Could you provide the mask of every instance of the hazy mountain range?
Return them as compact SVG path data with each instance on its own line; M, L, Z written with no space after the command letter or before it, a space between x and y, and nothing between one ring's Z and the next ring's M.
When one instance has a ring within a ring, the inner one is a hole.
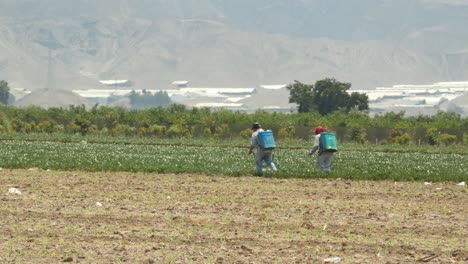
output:
M8 81L11 87L22 87L30 90L49 88L77 89L99 87L98 79L129 79L139 88L169 88L173 80L188 80L192 86L253 87L262 84L292 83L295 79L308 83L327 77L334 77L341 81L351 82L354 88L367 88L404 83L430 83L444 81L468 80L468 2L461 0L220 0L0 0L0 78Z

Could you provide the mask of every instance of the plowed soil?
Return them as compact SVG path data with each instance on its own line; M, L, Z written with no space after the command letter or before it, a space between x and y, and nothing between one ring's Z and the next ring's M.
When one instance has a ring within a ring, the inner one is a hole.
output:
M36 170L10 170L2 169L0 175L0 263L57 263L64 262L97 263L323 263L325 258L340 257L342 263L468 263L468 193L466 188L452 183L425 184L421 182L412 182L282 179L174 174L60 172ZM21 191L21 195L8 193L8 189L14 187Z

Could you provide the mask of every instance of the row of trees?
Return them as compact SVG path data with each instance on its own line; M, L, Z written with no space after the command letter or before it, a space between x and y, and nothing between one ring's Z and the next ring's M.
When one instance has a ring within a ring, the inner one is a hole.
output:
M304 138L310 136L310 128L319 125L325 126L335 131L339 134L349 134L345 139L355 140L361 137L365 141L378 136L371 136L376 128L391 129L397 129L403 132L409 130L421 129L423 134L430 129L434 133L442 133L455 131L460 134L468 132L468 118L462 118L459 114L442 112L432 116L425 116L405 117L403 112L397 113L388 113L371 117L366 112L352 111L348 113L343 109L331 113L327 115L322 115L317 112L289 114L281 113L271 113L260 110L250 114L225 110L213 111L207 108L197 108L189 109L182 105L173 104L166 108L154 108L129 110L121 107L95 106L90 109L80 106L71 106L67 108L52 108L46 109L35 106L20 108L10 106L0 105L0 131L26 133L45 132L49 133L60 132L68 133L93 134L99 133L109 135L147 135L190 136L194 134L196 128L199 134L206 136L239 136L240 132L249 128L251 123L257 121L261 123L264 127L273 129L278 136L285 138L297 137Z
M299 114L272 113L260 110L252 114L225 110L213 111L207 108L196 108L190 109L182 105L170 104L170 97L164 92L153 95L147 91L140 95L134 92L129 95L132 109L96 105L90 109L80 106L71 106L67 108L53 108L45 109L35 106L19 108L0 104L0 132L9 132L32 133L40 132L53 133L68 133L116 135L152 135L174 137L185 137L200 135L207 137L248 136L250 132L249 127L252 122L259 121L267 128L274 130L280 138L309 138L311 126L321 125L335 130L342 140L351 140L362 143L374 140L399 144L406 143L412 138L424 139L431 144L440 143L440 138L446 138L450 141L453 137L440 137L448 131L457 133L455 141L459 140L468 129L468 118L463 118L458 114L441 112L433 116L404 117L404 112L383 114L372 117L364 110L368 110L368 97L364 94L346 92L352 84L339 82L334 79L325 79L316 82L313 86L296 81L287 87L290 92L290 101L299 104ZM8 84L2 80L0 84L0 99L8 100ZM152 107L156 103L161 107Z
M143 90L141 95L137 93L133 89L129 96L131 107L135 109L139 109L155 107L166 107L170 105L172 103L170 98L167 92L163 91L159 91L154 94L154 95L150 92Z

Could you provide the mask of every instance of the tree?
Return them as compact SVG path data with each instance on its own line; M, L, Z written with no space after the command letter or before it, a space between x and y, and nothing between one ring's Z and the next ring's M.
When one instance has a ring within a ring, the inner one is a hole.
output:
M8 103L9 95L9 91L10 89L7 82L3 80L1 81L0 82L0 103L2 103L6 105Z
M348 108L349 100L349 96L346 91L351 87L351 83L343 83L339 82L334 79L327 78L316 82L312 91L312 101L317 110L320 114L325 115L341 108Z
M313 85L307 85L295 80L295 83L286 87L290 92L289 102L292 103L297 103L299 107L298 106L298 111L299 113L310 112L312 107L312 93Z
M368 96L365 94L360 93L356 92L352 92L350 96L347 109L348 111L354 109L355 109L359 111L367 110L369 109L368 102Z
M334 79L327 78L319 81L312 85L303 84L297 81L292 85L288 85L287 88L290 92L289 102L299 104L298 113L317 111L322 115L326 115L337 110L344 109L346 113L354 109L361 111L369 109L368 104L368 99L367 95L354 92L350 95L347 91L351 86L351 84L340 82Z

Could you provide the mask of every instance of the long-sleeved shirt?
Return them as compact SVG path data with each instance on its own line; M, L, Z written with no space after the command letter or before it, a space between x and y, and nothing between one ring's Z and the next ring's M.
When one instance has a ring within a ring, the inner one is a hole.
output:
M313 155L318 149L319 151L319 156L321 152L320 147L320 138L321 134L316 134L314 140L314 144L312 148L309 153L309 155Z
M251 140L251 146L252 148L261 149L258 138L258 133L264 130L260 128L261 129L258 129L254 132L252 133Z

